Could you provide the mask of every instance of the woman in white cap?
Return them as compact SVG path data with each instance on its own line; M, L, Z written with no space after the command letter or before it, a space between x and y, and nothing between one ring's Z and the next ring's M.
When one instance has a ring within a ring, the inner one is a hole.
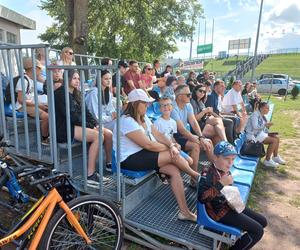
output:
M196 181L200 174L191 169L188 163L180 154L174 143L160 133L154 127L149 119L145 114L147 109L148 103L153 102L153 98L149 97L145 91L141 89L134 89L129 93L128 98L129 103L123 115L120 119L120 156L121 168L134 171L139 171L156 170L160 173L166 175L170 178L171 187L176 198L180 211L178 215L178 219L196 222L196 215L191 212L187 206L184 191L183 182L180 173L181 170L190 175L193 180ZM113 147L116 152L116 128L114 131Z

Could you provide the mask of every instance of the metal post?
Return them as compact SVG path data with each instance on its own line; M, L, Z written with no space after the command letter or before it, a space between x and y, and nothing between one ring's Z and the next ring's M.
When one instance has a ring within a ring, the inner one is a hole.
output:
M204 39L204 46L206 43L206 18L205 20L205 26ZM205 52L204 54L204 60L205 58Z
M192 24L192 31L190 39L190 50L189 59L191 62L192 55L192 51L193 37L193 33L194 23L194 19L193 17Z
M120 73L119 69L117 69L116 74L117 100L117 117L116 121L117 137L117 141L116 146L117 144L116 153L116 157L117 177L117 201L120 202L121 202L121 184L120 178L121 174L120 169L120 117L121 113L120 106L120 91L121 87L120 80ZM125 186L124 187L124 199L125 197ZM124 182L122 182L122 185L125 185Z
M211 58L212 61L213 54L213 46L214 42L213 44L214 34L214 20L213 18L212 29L212 47ZM213 61L210 62L212 62L212 72L213 70Z
M65 103L66 111L65 109L66 114L67 128L67 139L68 157L68 162L69 166L68 171L70 176L73 177L73 173L72 154L71 130L70 117L70 108L69 91L69 87L68 70L65 70L64 73L64 81L65 101L64 99Z
M197 49L200 44L200 30L201 18L199 18L199 22L198 31L198 36L197 47ZM197 52L197 59L199 55Z
M25 135L26 153L28 157L30 154L29 138L28 125L27 109L26 102L25 81L23 67L22 53L22 49L19 49L19 58L20 66L19 64L20 72L20 78L22 85L22 91L23 101L22 103L23 107L22 107L24 114L24 121ZM30 83L26 81L28 85Z
M34 87L34 100L35 114L36 132L37 139L36 144L37 142L38 155L38 159L41 160L42 158L41 138L41 136L40 123L38 101L37 83L36 64L35 53L35 49L32 48L31 51L31 57L33 68L32 68Z
M4 105L4 101L2 85L2 74L0 74L0 107L1 121L0 121L2 124L1 126L3 130L3 135L6 142L8 140L7 135L6 130L7 132L6 125L5 114ZM8 85L7 87L9 87Z
M252 67L251 80L253 83L254 78L256 63L257 52L258 44L260 29L261 19L263 4L263 0L261 0L260 10L258 22L257 32L256 37L256 41L254 55Z
M84 71L82 70L80 70L80 80L81 98L81 104L82 122L82 144L83 162L83 174L84 186L84 190L87 190L87 149L86 130L86 118L85 99L85 94L83 78Z
M103 132L102 125L102 101L102 87L101 70L97 70L96 73L96 85L98 89L98 113L99 133L99 140L98 138L99 144L99 152L98 156L99 172L100 178L99 183L100 195L104 194L103 193L103 168L103 143L102 130Z

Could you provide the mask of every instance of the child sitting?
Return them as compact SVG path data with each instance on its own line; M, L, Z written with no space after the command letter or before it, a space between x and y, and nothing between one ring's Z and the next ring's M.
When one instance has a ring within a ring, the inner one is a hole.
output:
M215 159L211 167L203 169L198 187L198 199L201 203L205 204L205 208L209 216L214 220L227 225L238 228L245 232L242 237L238 239L230 249L250 249L261 239L264 233L264 229L267 225L267 221L264 216L246 207L240 214L231 208L221 191L225 186L233 184L233 178L229 170L233 163L234 159L237 154L236 150L229 142L221 141L214 148Z
M160 106L160 110L162 114L160 118L157 119L154 123L154 125L158 131L164 135L175 143L177 148L180 150L180 146L175 140L173 136L174 133L177 133L177 125L175 121L170 116L173 109L172 102L171 98L167 95L165 95L159 100ZM180 151L181 156L187 160L190 166L191 164L192 166L193 161L191 157L189 155L182 151Z

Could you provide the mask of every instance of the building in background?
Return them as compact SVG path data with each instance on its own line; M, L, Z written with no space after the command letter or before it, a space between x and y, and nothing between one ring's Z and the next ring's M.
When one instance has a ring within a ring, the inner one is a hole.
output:
M7 8L0 4L0 43L19 44L21 44L20 30L23 29L35 30L36 28L36 23L35 21L24 16L12 10ZM22 3L22 1L19 2Z

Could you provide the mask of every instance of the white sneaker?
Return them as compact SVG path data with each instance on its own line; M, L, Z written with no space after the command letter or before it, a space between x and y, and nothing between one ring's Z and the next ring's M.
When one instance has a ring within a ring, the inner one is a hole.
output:
M285 160L284 160L278 155L277 157L273 157L272 160L277 163L283 165L287 164L286 163Z
M268 161L269 160L264 160L263 164L268 167L271 167L276 168L280 165L279 164L275 162L271 159Z

